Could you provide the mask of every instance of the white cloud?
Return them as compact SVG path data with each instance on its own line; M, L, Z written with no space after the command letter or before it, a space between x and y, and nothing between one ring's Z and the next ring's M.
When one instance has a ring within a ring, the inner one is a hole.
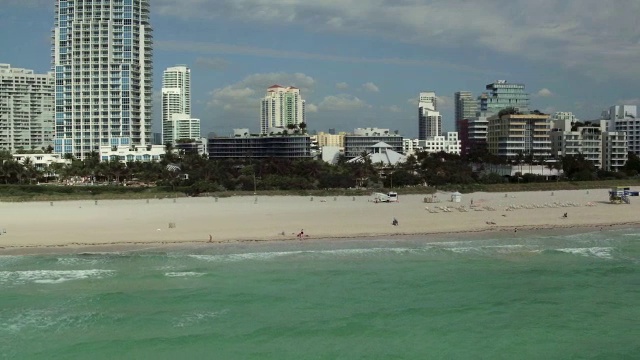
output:
M337 83L335 86L337 89L344 90L348 89L349 87L348 83L344 82L339 82L341 83Z
M428 66L445 67L461 71L477 73L499 73L473 67L453 64L449 62L441 62L432 60L400 58L394 57L367 57L345 56L320 53L315 53L251 46L244 46L218 43L198 42L182 40L158 40L154 42L154 49L166 51L181 52L190 52L204 54L217 54L240 55L284 59L313 60L318 60L334 62L380 64L404 66Z
M337 95L333 95L327 96L319 103L318 108L325 111L345 111L356 110L364 108L369 106L367 103L355 96L346 94L339 94Z
M310 31L369 36L415 44L425 47L449 47L453 44L471 49L481 50L549 63L573 69L594 77L606 77L611 74L640 77L640 69L637 65L637 55L640 51L640 29L637 25L637 15L640 11L640 2L636 0L618 0L613 8L610 3L599 0L477 0L420 1L416 0L390 1L329 0L321 1L294 0L278 1L250 0L222 0L214 1L192 0L155 0L154 8L160 16L180 17L185 19L202 18L285 26L299 26Z
M454 101L452 97L448 96L436 95L436 104L438 111L442 112L444 109L448 109L453 108Z
M260 98L265 94L268 87L272 85L277 84L284 86L294 86L300 89L302 97L305 98L305 94L311 93L315 84L315 80L311 77L302 73L260 73L246 76L242 81L220 88L214 90L210 93L211 97L208 103L209 106L221 108L227 111L232 111L237 113L252 114L259 114Z
M370 92L378 92L380 91L377 85L376 85L372 82L368 82L362 85L363 90Z
M308 113L317 113L318 111L318 106L314 104L310 103L306 103L308 104L305 104L305 112Z
M554 93L550 90L546 88L544 88L540 90L535 94L539 97L550 97L554 95Z
M195 65L205 68L216 70L223 70L227 68L230 64L230 62L222 58L211 58L197 57L195 61Z

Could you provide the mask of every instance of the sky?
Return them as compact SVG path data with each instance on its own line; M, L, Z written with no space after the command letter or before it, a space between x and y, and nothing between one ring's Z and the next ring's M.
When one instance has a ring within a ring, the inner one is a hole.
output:
M306 102L308 129L348 131L361 127L377 127L398 130L404 137L418 137L418 94L422 91L436 91L445 132L454 130L453 92L467 90L478 96L489 83L499 80L525 84L531 96L531 108L545 112L570 111L583 120L597 119L603 110L618 104L640 105L640 0L618 0L614 3L597 0L262 0L151 0L152 22L154 33L154 131L160 131L160 96L162 72L168 67L183 64L192 69L192 116L201 119L202 134L229 135L234 128L248 128L255 133L259 132L259 107L269 85L297 86ZM0 0L0 62L44 72L50 70L50 32L53 24L54 0Z

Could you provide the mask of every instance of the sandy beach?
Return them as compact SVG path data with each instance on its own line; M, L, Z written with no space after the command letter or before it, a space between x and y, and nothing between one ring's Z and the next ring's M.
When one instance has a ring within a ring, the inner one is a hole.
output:
M3 215L0 221L0 251L7 252L21 249L97 247L202 243L222 243L242 241L299 241L297 234L304 230L304 240L347 238L503 231L517 232L547 229L592 228L638 224L639 198L632 198L631 204L609 204L607 189L594 190L539 192L489 193L463 194L460 204L452 202L450 193L437 193L437 203L424 203L426 195L400 195L398 203L374 203L371 196L347 197L260 196L253 197L153 199L149 200L73 201L15 203L1 202L0 207ZM394 218L398 220L398 226L391 225Z

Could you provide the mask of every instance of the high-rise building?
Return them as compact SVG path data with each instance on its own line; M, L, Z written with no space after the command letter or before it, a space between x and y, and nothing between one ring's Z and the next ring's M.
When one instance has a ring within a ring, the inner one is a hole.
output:
M580 155L593 164L597 168L609 171L620 171L628 159L627 137L625 132L607 131L609 120L603 119L592 121L580 121L570 112L556 112L551 119L551 128L550 135L553 156L557 158L564 156L575 156Z
M525 85L521 84L509 83L505 80L499 80L491 84L486 85L487 92L482 95L478 98L480 112L485 112L489 116L496 114L501 110L508 108L512 108L521 113L527 113L529 110L529 94L525 92Z
M461 152L466 155L471 151L471 144L469 138L469 131L470 123L473 122L476 117L477 107L477 101L469 91L460 91L454 93L455 111L455 128L461 143Z
M628 145L628 151L635 153L636 155L640 155L640 120L638 117L637 107L634 105L621 105L610 107L609 112L603 114L608 122L608 130L611 132L625 132Z
M168 68L163 72L162 93L162 120L163 144L172 143L179 138L173 130L177 128L183 128L188 127L185 121L190 119L191 113L191 73L189 68L183 65ZM176 124L177 120L182 120L180 124ZM189 125L194 122L188 121Z
M460 121L465 120L469 120L473 119L476 115L477 109L477 100L473 96L471 92L467 91L460 91L454 93L455 109L455 113L456 131L460 132L458 127Z
M168 142L173 144L178 140L192 139L191 140L200 138L200 119L195 119L185 114L171 114L171 118L169 122L163 123L163 126L167 125L164 129L163 135L165 135L164 144Z
M435 92L429 91L427 92L421 92L419 95L419 107L426 107L434 111L437 111L437 98Z
M440 114L437 110L437 98L434 92L422 92L419 94L418 113L418 139L423 141L436 136L440 136L442 131L442 118Z
M55 20L53 34L52 61L55 74L55 153L70 154L82 159L91 152L100 150L100 146L147 145L151 140L152 104L152 31L150 24L150 0L102 0L98 1L64 0L55 0Z
M33 70L13 68L8 64L0 64L0 149L7 150L13 153L18 150L39 150L43 147L53 145L54 97L53 99L54 81L53 74L35 74Z
M564 156L573 156L582 155L584 159L590 162L597 168L602 168L603 164L602 151L602 147L603 135L606 131L606 120L590 122L591 121L581 122L570 112L556 112L551 118L551 125L550 136L552 152L552 156L558 159Z
M466 154L473 152L477 152L482 153L487 149L487 141L488 119L485 113L478 113L478 115L471 120L468 124L467 137L468 142L465 146L468 144L468 148L463 148Z
M537 161L542 161L551 157L551 141L549 136L550 124L548 115L528 114L504 114L500 116L497 114L488 118L487 139L488 151L493 154L507 160L514 160L521 156L525 158L529 156Z
M306 125L305 116L305 101L301 97L299 89L294 87L283 87L279 85L274 85L268 88L266 96L261 100L261 107L260 130L261 134L268 134L271 128L286 128L290 125L298 126L304 122Z

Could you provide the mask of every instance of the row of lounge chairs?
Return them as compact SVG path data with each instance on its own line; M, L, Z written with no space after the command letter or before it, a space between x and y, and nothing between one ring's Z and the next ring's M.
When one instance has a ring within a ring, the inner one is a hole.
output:
M507 211L512 211L522 209L550 208L554 208L581 207L582 205L578 203L572 202L561 203L557 202L552 203L538 204L524 204L526 205L512 204L508 205L505 209ZM595 203L589 202L584 206L595 206Z

